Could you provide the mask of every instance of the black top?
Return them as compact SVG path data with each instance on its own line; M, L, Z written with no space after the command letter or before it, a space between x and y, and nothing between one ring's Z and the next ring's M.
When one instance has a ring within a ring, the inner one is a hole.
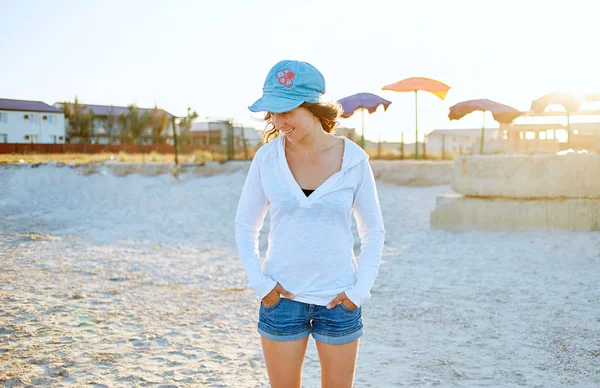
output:
M305 195L308 197L313 191L314 193L314 190L304 189L301 190L305 193Z

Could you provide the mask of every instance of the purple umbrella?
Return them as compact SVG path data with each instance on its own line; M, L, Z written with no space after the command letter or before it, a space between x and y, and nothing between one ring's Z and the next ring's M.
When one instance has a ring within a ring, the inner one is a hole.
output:
M523 115L524 113L510 106L487 99L481 99L477 100L469 100L458 103L449 108L450 112L448 116L450 120L458 120L467 115L475 111L480 111L484 112L483 118L482 131L480 139L480 154L483 154L484 133L485 125L485 112L489 110L492 114L494 119L500 123L510 124L518 117Z
M343 98L338 101L342 105L343 111L342 118L350 118L357 110L361 109L362 119L362 129L361 146L364 150L364 111L366 110L371 114L375 112L380 105L384 105L384 110L385 112L392 102L371 93L358 93L353 95Z

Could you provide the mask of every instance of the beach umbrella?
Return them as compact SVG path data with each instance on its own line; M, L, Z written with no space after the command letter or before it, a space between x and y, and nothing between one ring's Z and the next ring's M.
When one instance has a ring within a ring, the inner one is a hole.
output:
M449 112L448 116L450 120L458 120L467 115L475 111L479 111L483 112L483 117L482 130L480 140L480 154L483 154L484 135L485 125L485 112L487 111L491 112L494 119L499 123L510 124L518 117L523 115L524 113L510 106L487 99L480 99L476 100L469 100L458 103L449 108Z
M418 159L418 91L425 91L433 94L442 100L444 100L450 88L449 86L439 81L433 79L421 77L411 77L383 87L382 90L386 90L398 92L414 92L415 98L415 134L416 138L415 151L415 159Z
M572 93L568 93L555 91L547 94L537 99L532 102L530 110L536 114L540 114L544 112L548 106L552 104L561 105L565 108L567 119L568 145L570 144L571 138L571 130L570 115L578 110L583 100L583 99Z
M596 102L600 101L600 93L587 93L583 95L583 100L589 102Z
M365 140L364 133L365 133L364 126L364 114L365 110L371 114L375 112L379 106L383 105L385 112L391 103L391 102L377 95L370 93L358 93L338 100L343 109L342 118L350 118L357 110L361 110L362 120L362 129L361 146L364 150L365 145L364 144Z

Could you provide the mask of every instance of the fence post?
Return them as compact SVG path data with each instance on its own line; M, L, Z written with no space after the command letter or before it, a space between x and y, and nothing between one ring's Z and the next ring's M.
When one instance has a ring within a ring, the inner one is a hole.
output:
M248 160L248 153L246 141L245 136L244 126L242 124L241 127L241 135L243 144L244 158L246 160Z
M401 139L401 160L403 160L405 156L404 153L404 132L402 132Z
M235 159L234 150L234 136L233 125L231 120L227 120L227 148L228 160L232 160Z
M445 160L445 136L443 133L442 137L442 141L441 158L443 160Z
M176 129L176 118L174 115L172 118L173 133L174 149L174 155L175 165L178 166L178 141Z

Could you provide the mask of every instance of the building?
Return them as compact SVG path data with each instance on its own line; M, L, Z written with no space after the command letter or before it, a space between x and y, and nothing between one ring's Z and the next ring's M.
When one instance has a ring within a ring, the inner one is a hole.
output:
M213 120L215 121L199 122L193 123L190 133L193 145L213 145L215 146L227 144L227 131L231 124L226 120ZM234 124L232 127L233 132L234 146L238 149L243 146L242 139L245 139L247 146L251 148L257 148L262 142L263 131L250 127L246 127ZM339 127L335 127L335 135L340 136L344 136L355 142L356 132L354 128Z
M84 114L92 111L94 115L94 121L92 131L92 143L99 144L120 144L121 126L118 119L119 116L123 115L127 116L130 112L129 107L86 104L80 103L86 107L82 110ZM139 141L140 144L152 144L152 136L151 129L149 126L142 135ZM167 114L169 119L168 126L163 135L172 139L172 133L173 129L172 122L173 115L163 109L159 109ZM153 108L139 108L139 115L152 114ZM60 110L64 109L64 103L58 102L52 105ZM65 130L68 135L68 118L65 122L66 125Z
M39 101L18 100L10 99L0 99L0 143L64 143L65 139L65 134L64 115L61 110Z
M231 130L231 134L233 141L234 148L240 150L243 146L243 141L245 141L247 147L254 149L258 147L262 142L262 132L250 127L245 127L242 125L232 125L228 120L214 120L216 121L198 122L194 123L190 129L191 145L219 146L228 144L228 131Z
M505 128L506 153L554 153L571 148L575 150L583 150L600 153L600 110L593 111L578 111L570 114L570 127L567 123L566 113L554 111L534 115L532 114L527 116L514 125ZM545 123L541 123L542 119L547 119Z
M355 128L352 128L340 126L336 126L334 129L334 134L337 136L343 136L354 142L360 143L360 136L357 136Z
M480 148L480 140L482 129L477 127L476 129L436 129L427 135L426 150L428 157L445 158L452 158L455 156L466 154L479 154ZM503 133L501 129L497 128L486 128L484 131L484 153L489 154L504 152L503 148L498 146L498 141L502 139Z

